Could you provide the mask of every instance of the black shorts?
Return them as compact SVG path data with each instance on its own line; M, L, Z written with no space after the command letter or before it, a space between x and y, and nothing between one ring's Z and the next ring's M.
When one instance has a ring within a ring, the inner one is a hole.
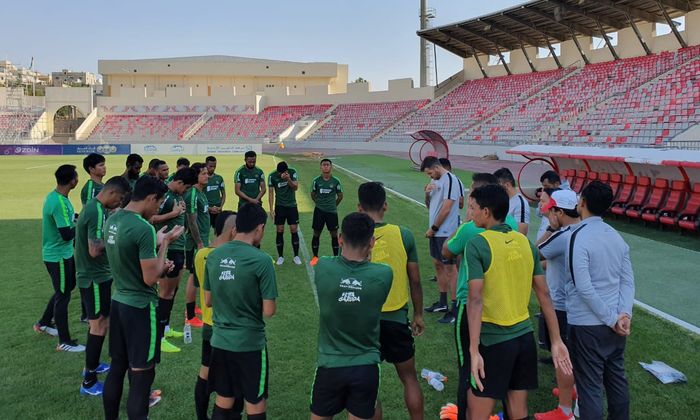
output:
M376 364L358 366L329 368L318 367L314 379L310 409L313 414L323 417L332 417L346 409L351 414L356 417L369 419L374 416L376 403L380 382L380 367Z
M380 320L380 345L381 359L391 363L402 363L412 358L415 354L414 341L410 325L406 323L402 323L394 321Z
M174 265L173 270L167 273L166 276L169 278L178 278L185 264L185 250L169 249L167 253L167 259L173 261Z
M212 329L212 325L204 324L202 328L202 338L201 361L201 365L206 367L210 367L212 349L211 345Z
M277 226L286 224L291 225L299 225L299 215L297 207L293 207L275 206L275 211L274 224Z
M454 265L456 260L452 259L445 259L442 253L442 249L447 237L429 237L429 244L430 256L435 260L439 261L443 264L448 265Z
M109 317L111 305L111 291L112 279L104 282L98 283L92 282L91 286L87 288L80 288L81 299L84 305L88 319L91 320L96 320L101 316L107 318Z
M194 266L194 257L196 249L194 248L192 249L187 249L185 252L185 268L193 275L195 271Z
M219 214L218 213L214 214L215 213L209 213L210 223L211 228L214 229L215 229L216 225L216 221Z
M109 337L109 352L112 359L129 365L130 368L143 369L150 368L160 361L160 350L161 338L157 328L156 305L152 303L144 308L138 308L118 302L113 300L111 305Z
M501 400L505 398L509 390L533 390L538 388L537 352L534 334L531 332L507 341L490 346L479 345L479 351L484 361L485 378L481 379L484 389L480 391L474 387L470 388L475 396Z
M567 334L568 330L567 314L566 311L554 310L557 318L561 339L568 348L568 338ZM538 323L539 329L539 337L542 344L542 348L551 351L551 341L546 323L542 314L540 314Z
M326 212L317 208L314 208L312 227L314 231L323 231L324 226L330 231L337 231L339 226L338 215L337 213Z
M213 391L225 398L242 398L253 405L267 398L268 392L269 370L269 363L266 349L246 352L233 352L213 347L211 354L209 380L213 387Z
M76 278L74 256L67 259L63 259L57 262L50 262L44 261L46 267L51 279L53 288L56 293L69 294L76 287Z

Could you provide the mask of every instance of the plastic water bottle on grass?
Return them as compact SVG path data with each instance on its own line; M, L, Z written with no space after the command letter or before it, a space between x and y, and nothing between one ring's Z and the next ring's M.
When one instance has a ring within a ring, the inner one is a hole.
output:
M439 372L435 372L424 368L421 372L421 377L428 381L428 383L436 390L441 392L444 388L444 383L442 383L448 379Z
M185 323L183 330L183 339L185 344L191 344L192 342L192 334L191 325L187 323Z

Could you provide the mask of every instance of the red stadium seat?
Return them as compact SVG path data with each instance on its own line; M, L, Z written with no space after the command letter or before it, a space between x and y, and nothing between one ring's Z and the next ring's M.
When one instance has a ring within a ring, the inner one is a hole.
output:
M625 180L621 187L617 199L613 203L611 208L611 212L616 215L624 215L625 207L626 203L630 200L637 180L635 176L629 175L625 177Z
M624 214L630 217L638 217L634 211L638 211L645 202L649 194L651 182L651 179L648 177L642 176L638 178L634 194L631 199L626 205ZM631 209L632 213L627 214Z
M675 226L677 223L676 219L679 212L685 202L688 187L686 182L682 181L672 181L671 188L665 204L658 213L657 217L659 224L667 226ZM643 219L647 221L646 215L643 215Z
M695 183L691 192L687 203L684 209L680 214L678 220L678 225L681 229L693 231L697 231L700 227L698 224L698 213L700 210L700 183Z
M613 193L613 197L616 198L618 195L620 191L620 187L622 183L623 178L621 174L614 173L609 175L609 179L608 183L612 189Z
M587 175L586 171L580 170L576 172L576 176L571 184L571 189L577 193L580 193L586 183Z
M587 182L588 183L593 182L591 181L599 180L599 175L597 172L593 172L593 171L588 173Z
M654 181L654 185L649 196L649 198L644 206L639 210L630 209L626 211L626 216L634 218L641 218L647 222L655 222L658 212L668 193L669 184L667 179L658 178Z

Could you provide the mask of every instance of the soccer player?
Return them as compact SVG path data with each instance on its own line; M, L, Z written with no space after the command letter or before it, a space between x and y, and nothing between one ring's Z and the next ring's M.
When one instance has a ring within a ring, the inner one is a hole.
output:
M433 259L440 293L439 301L424 310L428 312L445 312L444 316L438 322L445 324L454 323L456 318L456 282L457 272L454 259L445 259L442 254L443 243L452 235L459 225L459 211L458 202L461 194L459 186L460 184L455 176L443 168L439 161L436 157L427 157L422 161L421 170L433 181L426 188L426 195L429 208L429 223L430 227L424 235L429 238L430 246L430 254ZM447 302L447 295L449 291L453 306L449 308Z
M122 176L126 178L130 185L132 192L136 181L140 178L140 173L143 163L143 159L140 155L136 154L131 154L127 156L126 163L126 169Z
M226 200L226 196L224 180L222 176L216 173L217 161L215 156L206 156L205 161L206 167L209 175L208 182L205 193L208 201L211 227L215 229L217 216L222 210Z
M206 264L204 285L205 293L205 305L213 307L213 334L211 340L212 349L209 376L209 380L217 394L212 420L237 418L234 408L235 400L243 398L248 420L262 420L266 419L266 401L268 397L268 382L269 374L264 317L275 315L277 291L274 266L270 256L257 248L263 238L267 214L261 206L254 204L245 204L239 210L236 220L236 240L220 246L209 254Z
M149 176L153 177L158 178L160 179L159 174L159 167L165 162L160 159L156 158L150 160L148 166L147 171L140 175L143 176Z
M190 162L188 158L180 157L176 162L176 171L190 166ZM171 173L168 177L165 182L168 183L171 181L175 174L176 173Z
M158 167L157 172L157 178L165 182L169 177L169 167L166 161L161 160Z
M466 420L467 410L467 392L469 380L470 363L469 356L469 334L466 308L468 291L468 270L466 258L463 257L459 266L456 293L458 307L455 328L455 341L457 350L459 375L457 403L457 420ZM450 238L443 244L442 253L444 258L453 259L463 255L467 244L475 237L486 230L475 225L469 214L467 214L468 221L462 224ZM470 190L472 191L485 185L498 185L498 180L492 173L473 173ZM517 232L517 223L512 216L507 215L504 222Z
M530 216L530 208L526 199L517 191L515 179L511 171L507 168L501 168L494 172L494 174L498 179L500 184L506 191L509 197L509 208L508 213L518 221L518 231L527 236L529 226Z
M122 210L115 213L107 219L105 230L105 252L108 258L115 291L112 297L109 331L109 352L113 361L104 385L103 400L105 418L109 420L118 418L124 378L129 370L129 392L127 402L127 414L129 418L145 419L148 415L150 391L155 375L155 365L160 360L160 338L157 333L156 307L158 300L157 283L163 284L170 281L165 274L173 265L166 258L169 245L181 235L185 228L178 226L164 234L164 228L157 232L147 220L157 213L167 189L164 183L151 177L142 177L137 181L129 204Z
M239 210L245 203L250 203L262 205L262 198L266 192L265 180L263 171L256 166L257 154L253 151L247 151L244 156L245 164L238 169L234 174L235 190L235 194L239 197L238 206Z
M330 419L344 410L348 411L348 419L369 419L374 417L380 381L380 329L381 309L388 297L392 284L392 269L388 265L369 262L370 254L375 243L374 234L374 221L366 214L352 213L344 217L340 239L342 250L341 256L320 258L315 269L315 280L319 304L319 327L317 367L313 384L310 408L312 420Z
M102 396L103 384L97 381L97 374L106 372L110 366L99 362L108 325L111 297L111 274L108 260L104 252L105 247L103 229L109 211L116 208L121 204L123 197L129 190L129 183L122 176L116 176L109 179L95 198L91 198L82 209L76 225L75 252L76 277L82 300L85 303L89 325L86 347L84 378L80 388L80 395Z
M183 333L170 328L170 318L175 296L178 290L179 282L185 262L185 247L186 241L185 236L183 234L171 244L166 258L173 262L173 269L167 273L167 277L176 281L165 283L159 287L158 315L159 333L162 337L161 351L168 353L181 351L178 347L167 341L168 338L181 338ZM157 215L153 216L150 221L160 230L165 225L169 231L177 226L186 226L185 214L186 208L183 196L192 186L198 182L198 175L194 169L187 167L176 172L171 181L167 183L168 190Z
M83 187L80 194L81 203L84 206L88 200L93 198L100 192L104 185L103 185L102 180L106 173L105 156L95 153L91 153L83 159L83 167L90 177Z
M206 305L202 305L202 320L204 325L202 329L202 337L201 364L194 392L195 408L198 420L207 420L210 395L210 389L207 383L208 379L211 356L211 339L213 332L212 309ZM217 224L215 227L215 233L216 237L210 247L206 247L201 249L196 253L194 262L195 268L195 275L198 280L203 283L205 276L205 268L208 255L216 248L233 240L236 234L236 213L231 211L222 211L217 219ZM204 289L203 286L200 290L200 302L206 302ZM241 413L243 406L239 398L236 405L240 406L235 413Z
M402 226L385 223L384 216L387 209L386 192L381 183L369 182L360 185L358 192L358 211L371 217L375 224L374 235L375 243L371 256L371 262L388 264L392 269L393 279L389 295L381 310L380 331L380 341L381 359L393 364L404 387L404 400L412 420L423 419L423 395L417 379L415 360L414 336L421 336L424 330L423 311L423 298L415 239L411 231ZM409 291L414 310L412 323L408 321L408 305ZM378 402L375 418L382 418L381 406Z
M320 163L321 173L322 174L313 179L311 186L311 197L315 204L312 223L313 232L312 245L313 257L310 263L313 267L318 261L318 255L320 243L320 236L324 226L328 229L331 237L332 249L334 256L338 256L339 246L337 233L338 229L338 220L337 207L343 199L342 185L339 179L332 175L332 163L330 159L322 159Z
M295 194L299 186L298 175L296 170L288 166L286 162L283 161L278 163L275 172L271 172L268 178L269 194L269 205L271 217L273 218L276 228L276 243L278 254L277 265L282 265L284 262L283 252L284 248L284 226L286 222L289 226L291 235L294 257L293 262L297 265L301 265L302 262L299 256L299 237L298 232L299 214Z
M187 281L185 301L186 303L186 318L185 322L193 327L200 328L203 326L201 319L197 318L195 312L197 288L201 286L196 281L194 277L194 257L195 251L207 246L209 243L210 223L207 198L204 192L208 182L208 172L205 163L195 163L191 167L198 175L198 179L194 187L188 190L184 198L186 205L187 223L189 230L189 235L187 235L185 259L186 263L186 267L190 273Z
M541 208L541 213L549 219L548 228L538 242L538 247L541 257L547 261L546 274L546 280L559 325L560 334L565 345L569 348L567 336L568 327L566 309L566 291L565 287L568 271L565 265L565 257L568 241L572 231L581 220L576 210L577 204L576 194L570 190L552 190L547 188L551 193L549 200L545 206ZM565 420L574 418L572 407L574 380L573 375L564 375L561 370L556 370L559 403L558 407L548 412L535 414L535 420ZM549 347L551 343L544 327L544 343Z
M567 350L561 339L557 322L541 267L537 250L524 235L514 231L504 222L508 212L509 196L500 185L486 185L471 192L469 203L469 210L476 226L486 229L468 243L465 253L468 269L469 285L467 305L471 372L471 385L468 398L469 420L484 420L489 418L496 400L508 399L507 412L510 419L528 418L527 391L537 388L537 352L528 309L531 292L534 288L552 340L552 354L555 367L570 375L571 367Z
M570 274L566 284L566 304L570 343L577 386L580 415L582 419L600 419L603 415L603 388L607 396L608 419L629 419L629 391L624 369L624 356L626 337L630 334L631 320L635 289L634 278L629 255L629 247L615 230L603 221L602 217L609 208L614 197L610 185L594 180L583 189L577 207L583 220L572 232L568 241L565 262Z
M48 194L43 205L42 216L42 258L51 278L54 292L47 305L42 317L34 326L34 331L60 337L57 351L78 352L83 352L86 348L71 338L68 323L68 307L72 291L76 285L74 254L73 244L75 235L75 215L73 206L68 198L69 193L78 185L78 174L74 165L60 165L54 174L57 183L56 188ZM52 317L55 321L56 328L52 327L51 323Z

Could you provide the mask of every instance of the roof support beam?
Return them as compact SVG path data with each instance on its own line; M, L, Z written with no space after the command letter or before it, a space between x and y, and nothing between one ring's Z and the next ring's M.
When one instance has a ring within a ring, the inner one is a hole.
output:
M659 7L667 23L670 27L674 35L678 41L682 48L686 48L687 44L680 34L675 25L675 24L667 13L666 9L662 3L662 1L657 0L658 7ZM664 0L665 3L668 0Z
M583 49L582 49L580 44L577 38L577 33L576 35L575 31L571 30L572 39L580 54L582 58L582 59L586 65L590 64L590 62Z
M562 66L549 40L547 40L547 45L552 56L556 63L558 68L561 69L562 67Z
M489 77L484 68L476 53L474 53L473 56L477 63L485 79Z
M455 28L461 31L467 35L475 37L495 46L498 51L500 45L510 51L516 49L517 45L508 44L501 42L497 42L492 38L488 38L470 30L459 24Z
M496 46L498 53L498 55L502 64L506 71L509 76L513 74L512 73L509 68L507 64L503 55L498 47Z
M628 20L635 34L644 50L646 54L647 55L651 55L652 52L644 40L634 20L631 15L628 14Z
M619 60L619 57L614 48L609 38L605 32L599 20L596 20L596 23L601 34L601 35L605 41L614 59L615 60Z
M537 15L545 19L566 29L567 30L572 29L585 35L590 36L598 36L596 32L591 30L587 27L583 25L580 25L574 22L570 22L562 19L558 20L552 15L541 11L532 7L527 8L528 13L532 13Z
M444 33L440 30L436 31L441 35L442 35L448 38L446 40L440 39L436 37L431 34L429 36L419 35L428 41L445 49L463 58L468 58L469 54L467 49L463 49L463 50L449 44L450 41L458 41L449 35ZM472 49L469 45L462 44L469 48L470 51Z
M674 9L685 12L689 12L693 10L688 1L682 0L662 0L659 2Z
M521 41L520 43L520 47L524 56L525 57L527 62L533 73L537 71L529 56L526 51L524 44Z
M588 0L589 2L591 1L623 13L628 17L628 21L631 21L629 16L649 22L662 23L666 23L664 19L652 13L634 7L621 5L614 2L610 0Z
M469 48L473 51L477 51L487 55L491 55L491 52L482 49L478 47L473 44L465 42L463 39L455 37L455 36L447 32L447 31L455 29L454 28L447 28L443 29L439 29L439 32L447 36L452 40ZM462 28L455 28L460 29Z
M558 7L563 11L565 11L573 13L591 20L595 22L599 21L603 23L608 26L618 29L624 28L625 25L608 17L604 15L590 12L582 8L564 3L558 0L546 0L547 2L552 4Z
M498 31L514 39L516 39L519 44L523 40L533 46L539 47L544 45L543 41L529 36L521 33L514 33L513 31L503 27L496 23L486 20L478 19L478 21L482 22L486 25L490 26L491 29Z
M545 38L553 38L562 43L565 39L564 34L551 32L546 33L542 31L545 30L539 28L533 24L526 21L515 16L508 14L502 13L501 16L505 17L510 20L520 25L528 28L531 30L537 32L541 36Z

